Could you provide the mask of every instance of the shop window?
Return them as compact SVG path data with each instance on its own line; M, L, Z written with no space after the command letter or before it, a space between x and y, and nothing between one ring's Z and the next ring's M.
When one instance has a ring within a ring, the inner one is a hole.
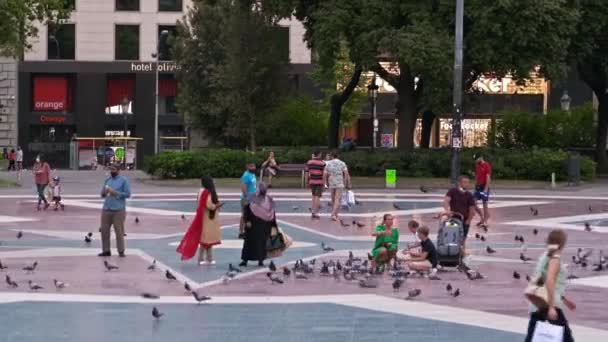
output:
M160 0L158 1L159 11L174 11L181 12L182 10L182 0Z
M72 101L71 87L69 78L65 76L34 76L32 82L32 112L60 112L65 113L71 111Z
M115 0L115 6L117 11L139 11L140 9L140 1L138 0Z
M73 126L53 125L34 125L30 127L30 131L29 142L38 143L65 143L71 141L73 135L75 131Z
M176 114L177 112L176 102L177 90L177 82L172 76L168 76L162 75L159 81L159 113L164 114Z
M133 104L135 85L135 79L132 77L118 78L110 78L107 80L106 97L106 103L105 114L114 114L123 115L123 102L127 103L126 114L133 114Z
M49 25L48 30L47 55L48 59L73 60L75 59L75 47L76 43L75 28L75 24L60 24L58 25Z
M160 25L158 28L158 40L159 60L163 61L172 60L173 58L172 52L172 48L171 43L172 45L173 40L177 33L176 25ZM168 34L163 35L163 31L167 31Z
M140 34L139 25L115 25L115 60L139 60L139 40Z

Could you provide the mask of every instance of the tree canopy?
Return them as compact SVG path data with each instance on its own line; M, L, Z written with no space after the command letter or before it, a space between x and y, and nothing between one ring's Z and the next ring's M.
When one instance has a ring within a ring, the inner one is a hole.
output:
M73 9L74 1L66 0L2 0L0 3L0 33L0 54L23 60L25 52L32 48L29 39L38 37L39 25L46 25L50 23L59 23L63 20L69 18L70 14Z

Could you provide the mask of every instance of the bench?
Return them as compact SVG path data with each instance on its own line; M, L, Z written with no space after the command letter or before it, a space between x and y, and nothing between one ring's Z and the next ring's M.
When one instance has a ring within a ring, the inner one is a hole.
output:
M292 176L301 177L301 185L303 189L305 186L305 164L280 164L278 170L279 177L280 176Z

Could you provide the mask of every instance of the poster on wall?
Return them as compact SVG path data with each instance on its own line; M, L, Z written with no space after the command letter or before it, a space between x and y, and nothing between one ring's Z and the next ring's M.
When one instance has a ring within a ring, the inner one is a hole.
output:
M393 148L394 146L394 134L381 134L381 146L384 148Z

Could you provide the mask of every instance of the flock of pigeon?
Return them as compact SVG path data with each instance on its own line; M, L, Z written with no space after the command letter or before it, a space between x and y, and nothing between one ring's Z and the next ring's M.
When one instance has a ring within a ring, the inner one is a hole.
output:
M8 287L14 289L19 287L19 283L13 278L9 274L5 274L5 281ZM34 261L31 265L27 265L22 268L26 275L35 273L38 266L38 262ZM45 288L29 279L27 283L28 284L30 291L37 291ZM58 291L70 286L66 283L55 279L53 279L53 284ZM4 264L0 260L0 271L8 270L8 266Z

